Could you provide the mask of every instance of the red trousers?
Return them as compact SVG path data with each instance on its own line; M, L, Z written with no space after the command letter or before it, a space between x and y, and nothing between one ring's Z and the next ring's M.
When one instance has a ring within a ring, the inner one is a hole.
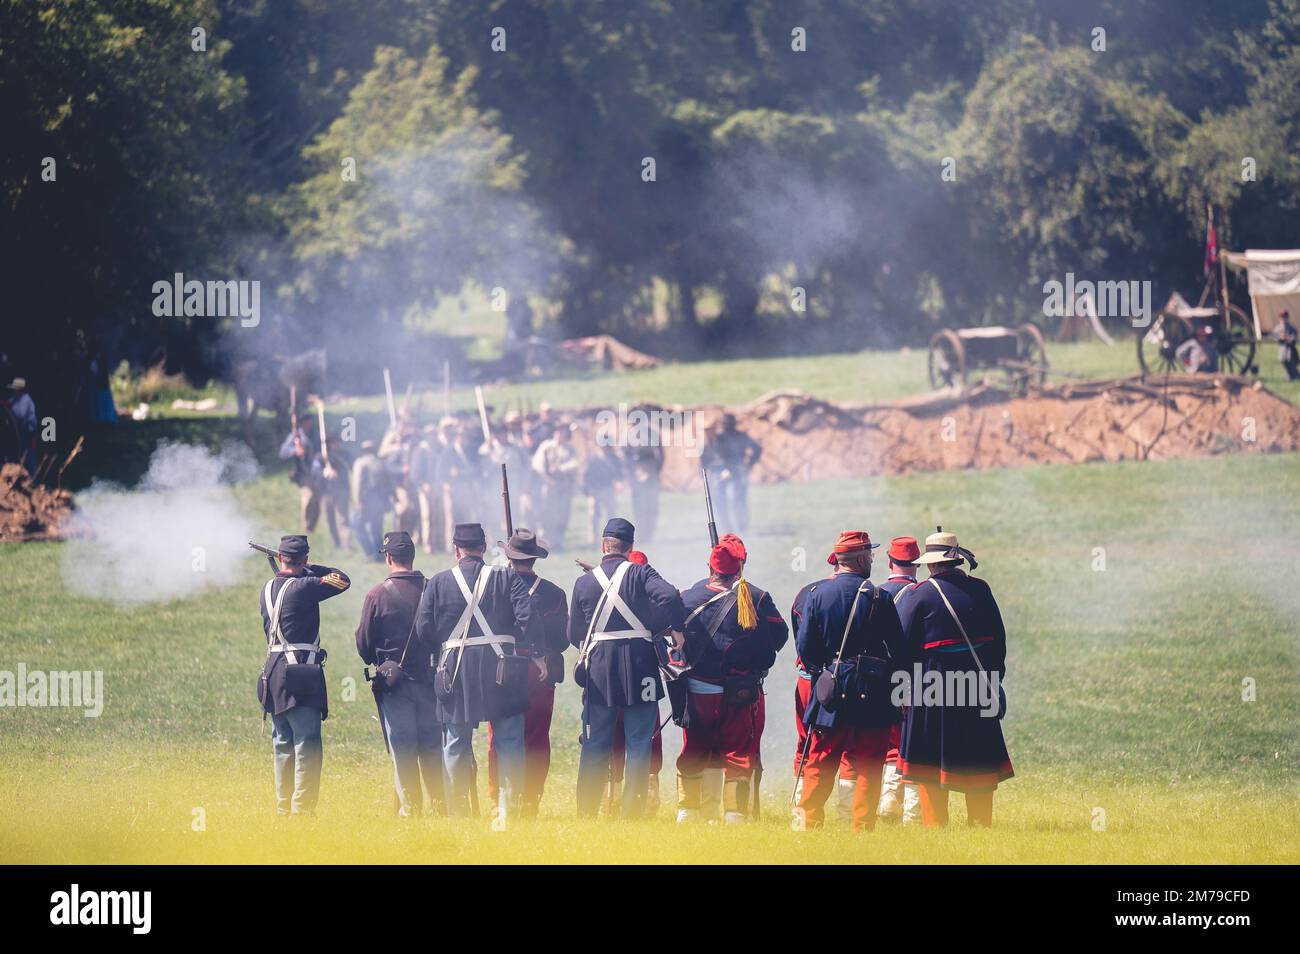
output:
M696 776L708 768L723 768L725 778L749 778L757 762L761 727L759 703L748 706L728 706L723 703L723 693L709 694L691 692L689 696L690 727L683 730L683 749L676 763L678 774L689 777Z
M529 686L528 707L524 715L525 778L520 811L525 814L535 814L543 792L550 765L550 729L554 705L555 687L548 683L534 682ZM492 738L491 723L489 723L488 788L490 803L495 805L498 799L497 752Z
M754 766L758 767L762 764L761 755L761 740L765 725L766 710L765 701L765 693L760 693L754 707L754 729L751 754Z
M799 677L796 680L795 707L795 721L797 732L797 744L794 757L794 774L798 777L800 757L805 743L807 731L803 721L803 717L812 695L812 680ZM846 780L853 780L854 772L847 758L843 757L839 769L840 777Z
M852 827L854 831L870 830L874 827L880 795L883 765L890 746L891 728L868 729L853 727L837 727L832 729L814 731L803 769L803 783L798 804L806 828L819 827L824 821L824 805L836 785L835 777L842 760L846 760L855 777L855 787L852 805Z

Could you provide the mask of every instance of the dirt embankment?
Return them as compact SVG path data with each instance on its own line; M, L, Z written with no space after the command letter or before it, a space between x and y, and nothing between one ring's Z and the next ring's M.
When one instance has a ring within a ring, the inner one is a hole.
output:
M883 405L834 405L795 391L776 391L739 408L704 407L695 409L708 423L727 411L737 416L738 426L762 445L763 454L751 477L759 483L938 470L1014 467L1040 463L1170 459L1230 453L1270 453L1300 450L1300 409L1247 378L1203 375L1174 376L1073 382L1017 397L992 388L979 387L963 395L942 392ZM680 445L667 448L664 485L679 489L699 484L699 458L688 456Z

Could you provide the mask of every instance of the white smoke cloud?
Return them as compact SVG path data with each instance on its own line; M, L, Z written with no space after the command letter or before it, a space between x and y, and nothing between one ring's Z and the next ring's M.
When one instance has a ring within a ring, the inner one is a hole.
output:
M241 513L231 486L257 476L257 465L246 445L230 444L217 455L203 447L163 441L154 450L147 473L133 491L99 482L78 497L78 510L69 529L74 539L65 549L61 568L65 584L73 592L126 606L190 598L206 590L228 586L241 581L247 546L254 527Z

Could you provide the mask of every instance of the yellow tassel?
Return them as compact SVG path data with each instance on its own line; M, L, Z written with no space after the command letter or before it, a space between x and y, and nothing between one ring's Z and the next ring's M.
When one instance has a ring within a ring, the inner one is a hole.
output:
M743 630L755 630L758 623L757 616L749 585L742 577L737 584L738 604L737 602L738 622Z

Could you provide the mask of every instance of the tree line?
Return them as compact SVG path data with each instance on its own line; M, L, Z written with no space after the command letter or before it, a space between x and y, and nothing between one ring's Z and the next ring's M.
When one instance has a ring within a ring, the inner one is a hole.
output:
M670 356L833 350L922 342L934 328L1041 318L1042 284L1071 271L1094 279L1153 280L1159 295L1199 290L1207 205L1214 206L1221 247L1292 247L1299 171L1296 112L1300 107L1300 0L1037 2L1029 0L648 0L620 5L579 0L0 0L0 184L5 202L0 254L9 281L4 352L36 379L96 350L205 377L229 364L230 321L153 315L151 286L174 275L261 281L265 339L288 349L307 339L397 341L446 300L498 290L531 303L533 330L560 337L606 331Z

